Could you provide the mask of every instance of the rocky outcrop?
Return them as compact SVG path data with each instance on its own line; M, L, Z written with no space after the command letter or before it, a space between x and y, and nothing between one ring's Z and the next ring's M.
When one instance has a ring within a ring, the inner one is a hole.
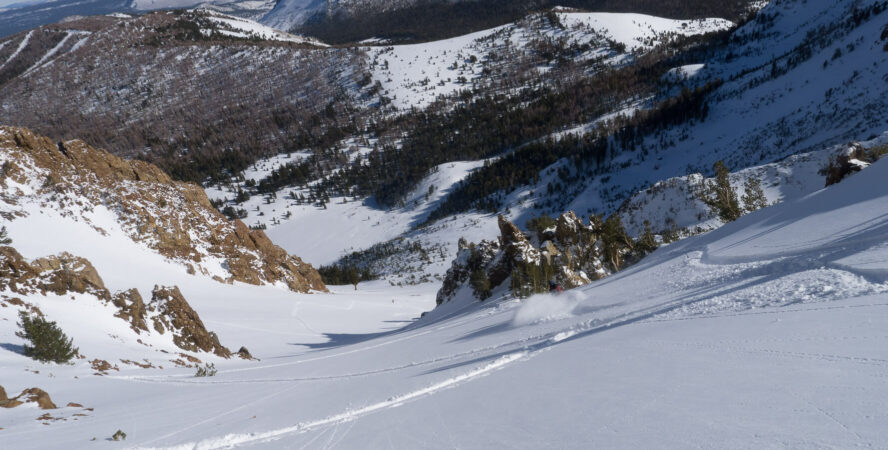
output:
M114 315L130 323L132 329L137 333L144 331L149 331L147 321L147 309L139 292L135 289L129 289L129 290L117 293L113 296L112 301L115 306L120 310Z
M32 282L40 273L26 261L13 247L7 246L0 246L0 289L20 293L29 293L33 288Z
M220 344L218 337L215 333L207 331L197 312L192 309L177 287L155 287L152 295L152 299L147 308L155 330L162 335L167 331L173 333L173 341L181 349L196 352L211 352L219 356L227 358L231 356L231 351Z
M497 241L483 241L475 245L460 240L458 253L446 275L436 300L439 305L455 298L462 289L471 287L478 299L486 298L478 288L488 291L510 280L510 287L515 295L522 296L548 291L550 280L567 288L578 287L604 277L610 273L603 263L606 248L637 261L642 255L633 255L631 247L616 241L611 235L624 236L626 231L611 232L610 228L621 227L617 221L606 222L593 215L587 225L572 212L567 212L553 221L549 219L551 225L544 229L538 229L535 237L529 237L514 224L500 216L498 220L500 235Z
M48 294L64 295L73 292L92 295L102 302L113 304L117 309L115 316L127 322L136 333L150 332L149 322L157 333L164 334L170 331L174 344L181 349L196 352L211 352L226 359L231 356L230 350L221 345L216 334L207 330L198 315L187 302L177 287L155 287L150 304L145 304L138 290L132 289L112 294L107 290L98 272L88 260L65 253L59 255L40 258L29 263L11 246L0 246L0 290L8 290L25 295ZM19 299L14 298L3 301L27 310L30 306ZM31 307L31 313L43 314Z
M539 250L535 248L526 235L515 225L509 221L504 216L498 215L498 224L501 234L499 239L503 253L503 258L497 259L495 264L488 270L488 276L493 286L497 286L507 279L516 266L523 264L531 264L536 265L540 264L542 255Z
M23 391L17 396L11 399L6 397L5 391L0 385L0 407L7 408L13 408L21 405L25 403L35 403L40 409L56 409L57 407L52 401L48 393L36 387L27 389Z
M97 271L88 260L65 253L37 259L32 262L32 266L42 274L41 289L62 295L68 292L91 293L104 300L110 300L110 295Z
M846 177L863 169L869 166L870 162L866 149L859 143L855 142L850 144L831 160L827 168L825 169L826 181L825 186L829 186L840 182Z
M0 288L7 288L14 292L22 294L28 294L36 292L50 292L60 295L70 292L83 293L90 293L103 300L110 300L110 295L97 271L88 260L65 253L57 255L40 258L28 263L13 247L3 246L0 250Z
M196 184L177 182L155 166L145 162L125 160L76 140L57 143L22 128L0 127L0 146L2 163L0 186L7 187L7 180L30 186L32 192L9 189L0 191L0 214L13 220L28 213L15 205L26 199L38 202L44 207L56 209L63 214L83 216L75 218L89 222L84 213L102 207L114 213L123 230L135 241L144 244L166 257L189 267L189 271L208 275L224 270L230 275L221 281L232 282L236 281L255 285L281 283L298 292L327 291L320 276L314 268L272 243L262 231L250 229L239 220L230 222L213 207L202 188ZM58 279L59 287L72 280ZM46 261L47 266L62 264L56 261ZM86 272L77 276L86 281Z
M440 305L452 299L462 287L466 285L473 271L484 270L486 274L487 267L493 266L494 259L501 254L502 247L499 241L482 241L478 244L469 243L464 239L460 239L458 243L458 249L456 257L445 275L442 285L436 296L436 304Z

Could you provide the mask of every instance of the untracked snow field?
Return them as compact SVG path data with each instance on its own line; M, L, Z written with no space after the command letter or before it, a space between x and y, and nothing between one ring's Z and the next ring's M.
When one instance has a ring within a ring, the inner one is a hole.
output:
M140 369L127 366L106 376L93 376L83 362L73 366L39 365L13 351L21 342L5 327L0 339L0 378L9 393L39 385L60 405L75 401L94 410L80 417L75 407L52 412L67 419L45 425L34 419L44 412L21 408L0 412L0 435L7 448L232 448L691 448L882 448L888 445L888 332L888 186L888 164L884 160L833 187L756 212L709 233L664 247L629 270L557 297L542 295L522 301L507 298L501 289L484 304L460 297L419 319L420 312L433 306L434 284L401 289L378 283L334 289L333 294L295 295L279 289L192 283L182 288L205 322L229 345L245 343L260 361L214 360L220 370L215 377L195 378L193 369ZM118 428L128 434L123 444L107 440Z

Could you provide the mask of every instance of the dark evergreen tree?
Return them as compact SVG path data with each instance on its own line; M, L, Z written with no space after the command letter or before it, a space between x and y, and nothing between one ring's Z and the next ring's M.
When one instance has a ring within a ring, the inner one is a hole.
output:
M617 214L613 214L604 221L602 225L599 233L603 246L603 254L605 262L611 271L616 272L622 268L625 253L633 249L633 244L632 240L628 235L624 227L620 218Z
M744 187L744 194L741 198L747 211L751 212L768 206L767 199L762 189L760 179L753 177L751 177L746 180Z
M69 339L62 331L55 322L50 322L39 316L32 317L25 312L20 312L20 326L23 331L15 332L18 337L28 340L32 343L24 346L24 354L31 358L44 362L66 363L78 354L78 349L73 346L73 339Z
M715 180L706 183L702 191L699 195L700 199L710 207L714 213L716 213L722 221L727 222L734 221L742 215L742 210L739 205L736 192L732 187L730 183L729 176L730 171L720 159L714 164L713 168L715 172Z
M650 223L647 219L644 222L644 231L637 241L635 243L635 249L639 257L642 257L651 253L658 248L659 245L656 240L651 230Z

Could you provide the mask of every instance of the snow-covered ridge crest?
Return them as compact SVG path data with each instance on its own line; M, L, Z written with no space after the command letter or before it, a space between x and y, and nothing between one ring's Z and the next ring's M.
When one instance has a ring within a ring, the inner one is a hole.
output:
M316 39L284 32L248 19L225 14L201 7L188 11L200 18L206 19L211 23L211 28L202 28L200 32L207 36L217 33L230 37L249 39L257 39L305 44L322 47L328 46Z
M206 276L221 282L240 282L257 285L279 283L297 292L326 289L315 269L273 244L262 231L249 229L240 221L230 222L212 206L202 188L194 184L175 182L156 166L140 161L126 161L77 140L56 144L25 129L0 126L0 163L2 167L3 201L0 213L8 221L11 237L23 246L23 253L32 257L66 250L66 235L74 224L79 224L84 232L106 236L111 243L114 237L131 240L147 251L160 255L190 274Z

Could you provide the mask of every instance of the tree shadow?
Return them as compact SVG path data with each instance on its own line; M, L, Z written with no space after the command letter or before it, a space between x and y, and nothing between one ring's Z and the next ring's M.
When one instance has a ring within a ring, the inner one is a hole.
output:
M0 348L16 353L24 355L24 347L23 345L19 345L8 343L0 343Z
M356 344L391 334L401 330L393 330L384 332L361 334L337 333L325 333L324 336L329 340L321 343L291 343L288 345L299 346L304 346L314 350L323 349L327 349Z

